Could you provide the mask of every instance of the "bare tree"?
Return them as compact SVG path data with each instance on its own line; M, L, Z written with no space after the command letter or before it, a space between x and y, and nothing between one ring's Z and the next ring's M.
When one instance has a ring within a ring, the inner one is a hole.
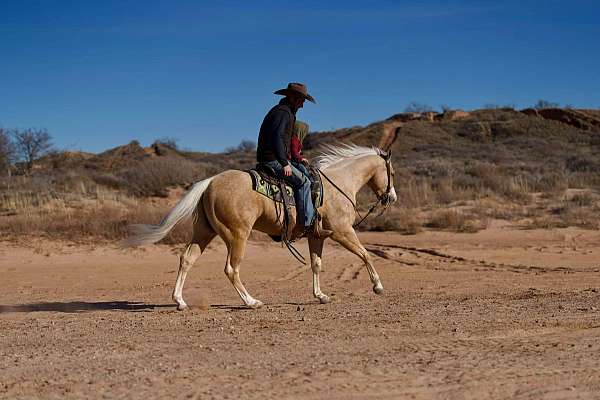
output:
M7 130L0 128L0 169L4 170L10 166L14 160L14 146L11 140Z
M248 152L255 151L257 147L257 143L253 141L248 139L243 139L237 146L233 147L227 147L224 152L230 153L238 151L244 152Z
M428 105L413 101L405 108L404 112L411 113L417 113L430 112L435 111L434 108Z
M163 145L173 150L179 150L178 143L178 139L173 137L163 137L156 140L155 139L155 143Z
M26 163L27 172L31 170L33 166L33 162L38 158L46 154L50 150L52 145L50 134L44 129L29 128L23 130L15 129L11 131L14 141L17 156Z
M257 146L256 142L247 139L243 139L238 146L237 149L241 151L248 152L255 151L257 147Z
M554 102L552 102L545 100L541 99L532 107L539 110L541 109L556 108L560 107L559 106L559 104Z

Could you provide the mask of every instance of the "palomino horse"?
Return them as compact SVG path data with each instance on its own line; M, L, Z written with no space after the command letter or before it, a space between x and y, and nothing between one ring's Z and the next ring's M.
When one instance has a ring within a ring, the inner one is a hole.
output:
M173 295L179 311L187 308L182 292L187 273L212 239L218 234L225 242L228 252L225 267L225 273L245 304L251 308L259 308L264 304L250 295L240 280L240 268L247 241L252 230L256 229L270 235L279 235L282 223L272 200L252 190L251 178L248 173L236 170L228 170L210 178L197 182L158 225L131 225L131 236L125 240L124 245L140 245L154 243L161 239L182 219L194 214L193 236L180 258L180 265ZM323 154L317 160L318 166L326 177L323 181L324 203L319 210L323 220L323 226L333 232L331 238L361 258L367 269L376 294L383 294L383 287L369 255L358 239L354 229L356 195L364 185L368 185L385 207L398 199L393 185L394 171L392 167L390 154L375 148L369 148L352 145L328 146ZM321 291L319 277L324 239L308 237L313 277L313 294L322 303L328 303L331 299ZM291 227L295 218L291 216Z

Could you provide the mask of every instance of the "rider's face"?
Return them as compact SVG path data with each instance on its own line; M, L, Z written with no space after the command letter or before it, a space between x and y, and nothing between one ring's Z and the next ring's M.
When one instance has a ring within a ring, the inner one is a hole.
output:
M294 96L290 98L290 102L293 108L298 109L302 108L304 103L305 99L306 98L298 96Z

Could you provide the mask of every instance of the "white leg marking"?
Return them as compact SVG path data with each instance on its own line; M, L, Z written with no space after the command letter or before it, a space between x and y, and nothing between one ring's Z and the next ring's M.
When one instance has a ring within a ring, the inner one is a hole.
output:
M239 261L236 257L237 266L233 267L231 264L231 254L228 254L225 269L225 273L233 285L235 289L246 306L255 309L262 307L263 303L259 300L253 298L247 291L241 281L239 274Z
M172 297L177 304L177 309L181 311L188 307L183 299L182 292L187 274L201 253L200 247L197 244L193 243L187 246L180 258L180 265L176 282Z
M311 267L313 274L313 293L314 297L319 299L320 303L325 304L331 301L329 297L321 291L320 284L320 279L319 275L321 270L322 261L321 257L323 244L323 241L309 241L310 254L311 260Z

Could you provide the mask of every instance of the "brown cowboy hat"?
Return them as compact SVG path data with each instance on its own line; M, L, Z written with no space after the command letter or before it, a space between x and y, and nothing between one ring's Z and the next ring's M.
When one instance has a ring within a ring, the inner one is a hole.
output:
M293 82L288 84L287 88L278 90L273 93L276 94L285 96L292 95L300 95L312 103L316 103L314 98L308 94L305 84Z

